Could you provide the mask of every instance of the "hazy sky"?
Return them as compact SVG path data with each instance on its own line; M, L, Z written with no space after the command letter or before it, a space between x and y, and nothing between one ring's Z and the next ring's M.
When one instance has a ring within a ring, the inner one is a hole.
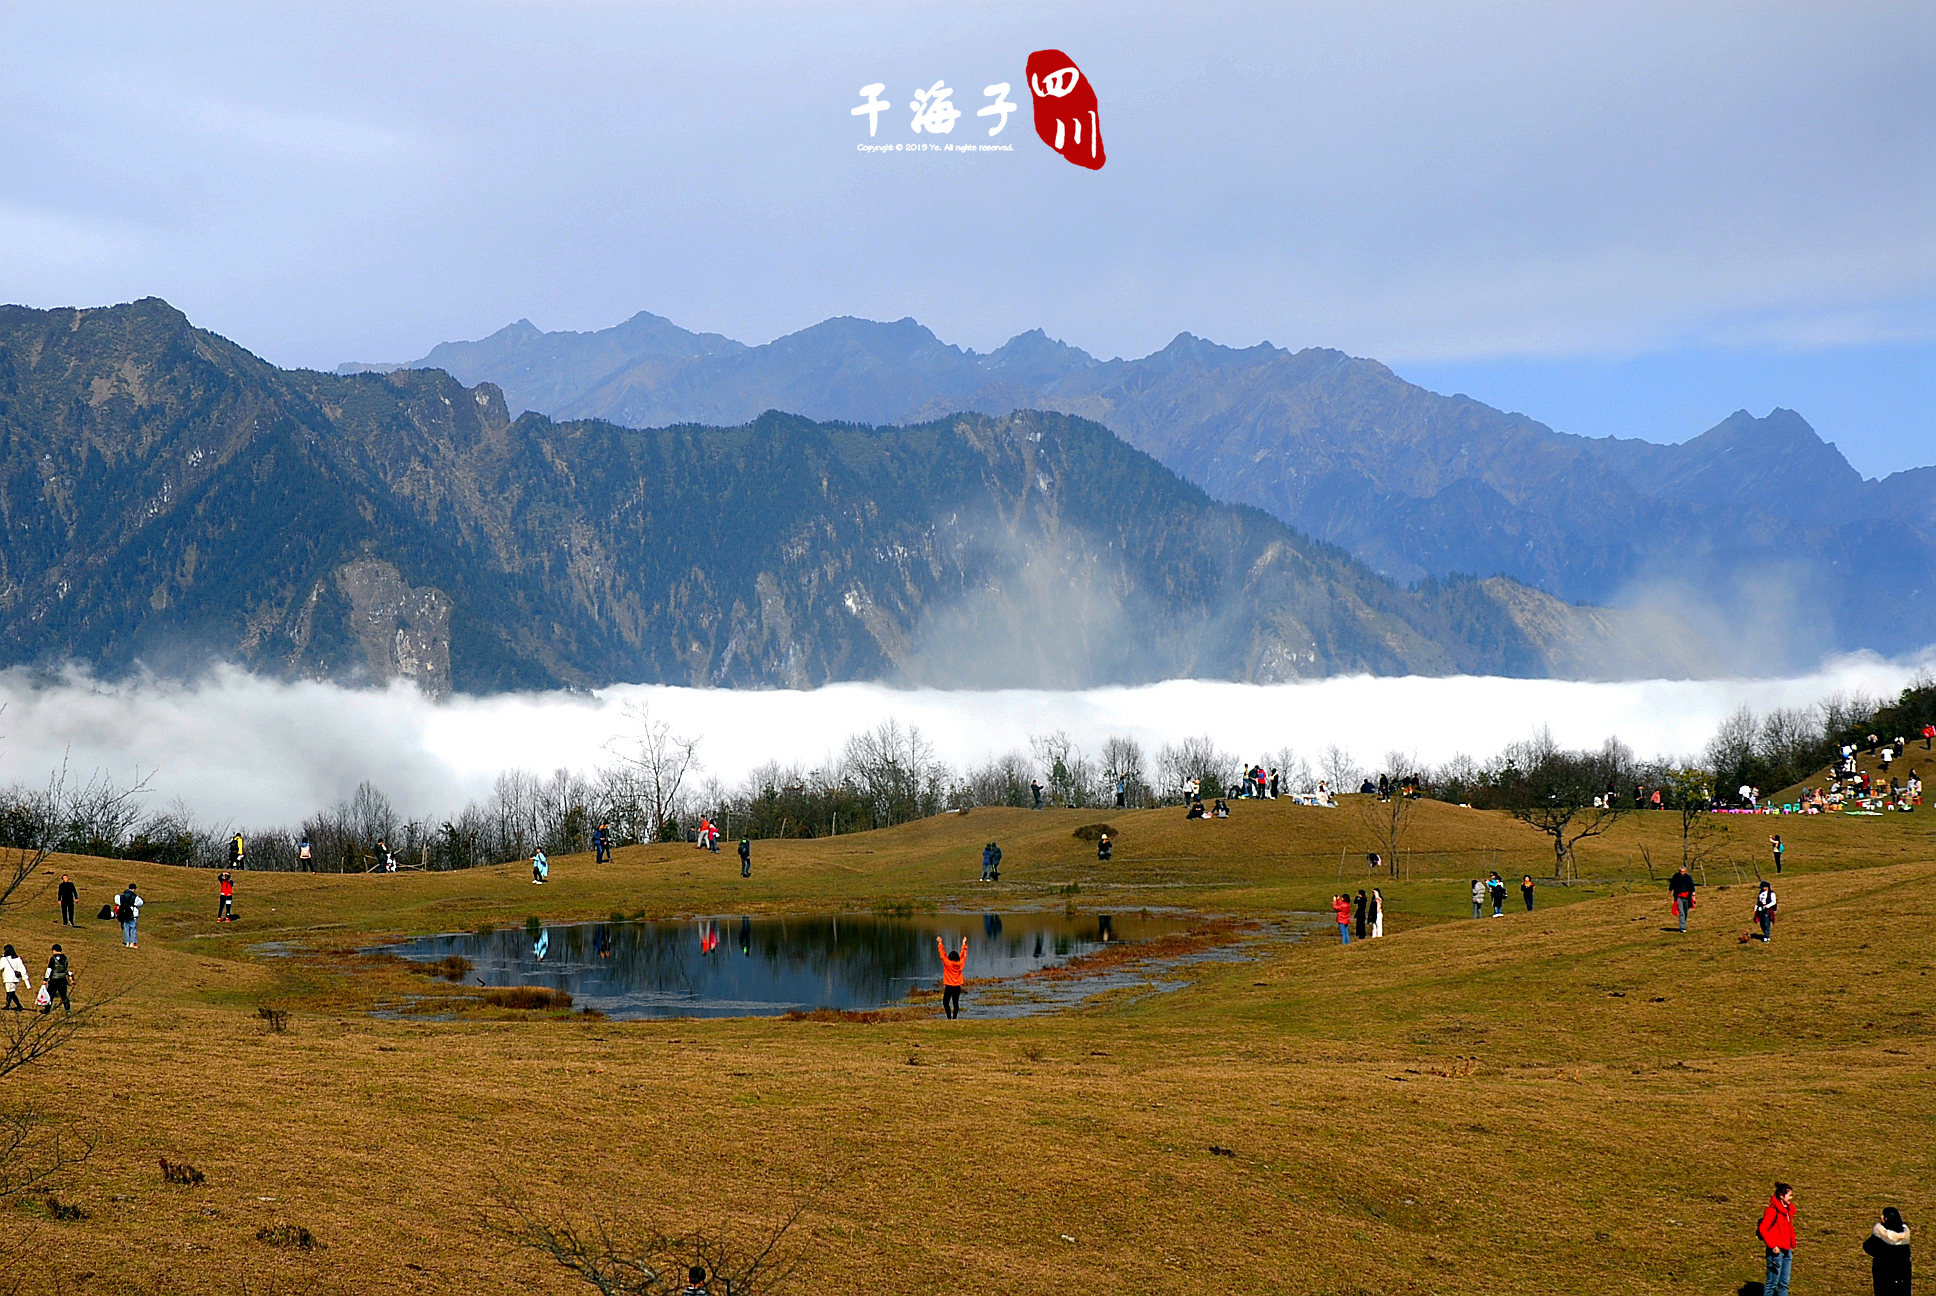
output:
M1104 355L1147 353L1183 329L1229 344L1332 345L1572 431L1684 438L1739 408L1796 407L1869 474L1936 461L1936 7L1924 4L1020 5L857 4L34 5L0 2L0 299L48 307L163 295L202 323L288 366L416 357L440 340L479 336L521 316L547 328L597 329L643 309L755 343L837 314L920 319L946 340L985 350L1032 326ZM1096 85L1109 164L1096 174L1067 165L1033 138L1022 65L1033 48L1071 53ZM861 85L887 84L876 142L911 142L912 92L941 78L964 113L947 142L987 142L984 86L1012 83L1009 153L862 154Z

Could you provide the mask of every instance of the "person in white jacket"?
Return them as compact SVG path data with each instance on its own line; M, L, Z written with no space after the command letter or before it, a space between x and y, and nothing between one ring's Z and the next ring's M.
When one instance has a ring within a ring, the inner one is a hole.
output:
M0 981L4 981L5 997L5 1009L13 1011L25 1011L19 996L20 990L32 991L32 986L26 966L11 944L6 944L0 958Z

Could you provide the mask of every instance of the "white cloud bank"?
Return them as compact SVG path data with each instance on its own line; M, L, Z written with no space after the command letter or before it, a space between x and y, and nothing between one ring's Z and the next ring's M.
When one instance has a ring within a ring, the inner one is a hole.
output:
M731 785L767 759L816 767L852 733L890 719L920 727L942 758L958 766L1026 745L1028 735L1063 728L1092 751L1110 734L1134 735L1147 747L1204 732L1238 756L1255 760L1286 746L1312 760L1334 742L1368 763L1398 749L1429 766L1460 752L1482 757L1546 724L1568 746L1595 746L1615 734L1644 756L1697 753L1720 719L1744 704L1758 711L1809 705L1838 690L1892 696L1929 660L1895 661L1862 654L1829 661L1813 674L1781 679L1601 683L1493 678L1351 677L1277 687L1181 680L1140 687L1068 691L957 692L849 684L808 691L720 691L625 685L590 694L521 694L429 700L405 685L382 690L274 681L222 666L195 683L102 683L76 673L53 681L19 670L0 672L0 781L40 782L63 761L83 775L102 768L123 783L152 770L152 806L180 799L205 820L260 826L291 824L370 779L408 815L442 815L485 793L502 770L588 769L611 760L606 744L626 729L625 704L643 701L681 733L697 736L706 772Z

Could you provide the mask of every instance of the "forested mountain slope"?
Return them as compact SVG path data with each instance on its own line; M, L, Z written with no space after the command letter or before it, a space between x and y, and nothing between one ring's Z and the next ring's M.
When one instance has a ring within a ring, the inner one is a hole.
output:
M153 299L95 311L0 309L0 612L9 627L3 664L77 659L108 669L191 670L220 657L286 676L417 680L435 691L654 681L701 685L807 686L851 678L982 686L1124 683L1174 676L1273 681L1342 672L1639 675L1699 671L1705 649L1674 622L1571 607L1508 582L1456 581L1403 589L1258 510L1219 503L1092 421L1049 411L950 416L900 428L836 424L769 412L738 428L683 425L648 432L601 421L511 417L499 390L428 369L342 375L279 370Z

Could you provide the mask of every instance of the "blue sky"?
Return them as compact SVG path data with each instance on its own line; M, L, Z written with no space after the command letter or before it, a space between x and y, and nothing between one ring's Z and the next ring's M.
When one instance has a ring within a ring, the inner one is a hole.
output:
M1573 432L1681 439L1741 408L1795 407L1869 475L1936 461L1936 12L1926 5L1133 5L601 4L557 0L537 4L0 6L0 299L47 307L164 295L197 320L286 365L408 357L526 316L544 328L599 328L643 309L756 342L837 314L919 318L947 340L984 349L1036 325L1100 355L1147 353L1183 329L1229 344L1333 345ZM1110 162L1099 174L1070 167L1033 140L1021 67L1030 49L1066 49L1095 82ZM859 86L887 84L879 138L910 142L911 93L942 78L965 113L950 140L982 139L983 87L1007 80L1022 108L1004 129L1014 153L865 155Z

